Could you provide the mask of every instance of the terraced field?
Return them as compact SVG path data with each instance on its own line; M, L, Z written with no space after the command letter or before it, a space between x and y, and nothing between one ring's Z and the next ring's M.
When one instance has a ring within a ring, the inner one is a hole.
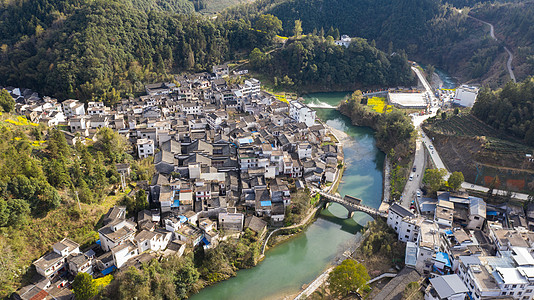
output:
M423 125L425 132L434 139L434 145L450 171L462 171L467 181L484 185L486 178L491 178L498 176L501 181L506 183L506 188L513 190L534 191L534 176L532 172L534 163L526 159L525 154L532 154L534 149L523 144L508 135L501 133L472 116L468 114L449 117L445 120L435 119Z
M445 120L438 120L431 124L429 129L436 132L448 135L463 136L488 136L497 137L501 138L494 129L480 121L470 114L466 115L461 116L457 115L450 117Z

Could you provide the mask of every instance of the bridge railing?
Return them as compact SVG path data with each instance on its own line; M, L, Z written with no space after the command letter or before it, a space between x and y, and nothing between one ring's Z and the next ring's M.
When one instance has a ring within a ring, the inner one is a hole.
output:
M350 206L355 208L361 211L368 212L371 214L379 215L383 216L384 214L379 211L378 209L362 204L358 204L350 202L347 201L340 197L336 195L334 195L320 191L318 191L319 194L335 202L337 202L341 204Z

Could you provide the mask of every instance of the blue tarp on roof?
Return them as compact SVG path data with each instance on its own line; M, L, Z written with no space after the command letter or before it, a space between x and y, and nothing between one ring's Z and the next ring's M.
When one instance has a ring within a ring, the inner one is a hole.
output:
M109 267L102 271L100 272L104 275L107 275L114 271L115 269L116 271L116 268L114 264L113 266Z
M202 243L205 245L210 245L210 242L205 238L207 237L203 237L202 239Z
M447 253L443 252L439 252L437 253L436 254L436 261L443 263L448 267L452 267L452 266L449 259L449 255Z
M449 229L444 232L448 235L453 235L453 232Z
M96 241L96 244L100 246L101 244L101 243L100 239Z
M486 213L487 215L496 216L498 215L498 212L496 211L487 211Z
M260 201L261 206L271 206L271 201Z
M171 207L179 207L180 205L180 204L179 200L174 200L172 204L171 203Z
M187 222L187 217L183 216L179 216L180 220L180 222L185 223Z
M253 142L253 139L251 138L240 138L242 139L238 139L240 145L241 144L248 144Z

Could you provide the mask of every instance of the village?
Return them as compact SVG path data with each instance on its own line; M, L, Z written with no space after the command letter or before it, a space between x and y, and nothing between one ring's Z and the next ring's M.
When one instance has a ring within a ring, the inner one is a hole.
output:
M66 237L52 246L52 251L32 263L40 277L18 292L20 299L32 299L36 295L57 297L72 295L68 287L75 275L83 271L97 278L131 267L139 268L148 261L175 255L181 256L199 247L206 249L217 247L220 241L239 237L247 229L262 240L270 228L280 228L286 225L286 212L296 192L306 190L329 192L341 175L344 160L340 143L330 129L316 118L316 112L300 100L281 101L261 89L261 82L251 77L233 85L227 78L240 78L240 74L230 74L227 64L213 67L213 72L185 75L176 78L176 82L146 85L146 95L122 100L114 107L107 107L101 102L90 102L86 105L78 100L67 100L60 103L48 97L40 98L34 93L17 89L9 90L17 101L16 112L32 122L64 128L63 133L70 144L93 142L99 129L105 127L113 129L131 143L132 155L140 159L152 156L155 173L150 182L137 182L137 188L146 192L149 208L138 212L136 217L128 218L125 206L113 206L104 217L97 243L85 248ZM406 245L404 269L373 297L377 299L387 299L411 281L418 281L425 285L425 299L531 299L534 295L534 242L534 206L491 205L480 198L464 192L438 191L435 199L418 193L409 206L394 202L387 210L387 223L398 235L398 239ZM130 171L129 164L116 164L124 190ZM387 95L389 103L401 108L404 95L398 92ZM431 107L430 98L421 93L415 108ZM452 98L449 91L440 96Z
M147 95L123 100L113 108L107 107L101 102L89 102L87 106L77 100L67 100L61 103L48 97L40 98L30 91L12 88L10 92L16 100L16 112L33 122L61 128L69 144L93 142L99 129L105 127L113 129L131 143L132 155L142 158L153 157L155 172L151 182L138 182L136 186L147 193L148 209L138 212L137 218L127 218L126 207L113 206L103 218L103 227L98 229L98 242L85 249L67 237L52 246L52 251L32 263L40 277L18 292L21 299L30 299L39 293L56 297L71 292L66 288L77 273L84 272L97 278L107 275L117 269L125 269L131 266L140 267L142 263L171 255L180 256L196 247L207 249L217 246L219 240L239 237L247 228L262 239L270 225L279 228L285 225L286 208L291 204L292 194L309 186L322 187L331 186L336 179L343 161L343 155L333 134L316 119L315 111L298 100L281 101L260 89L261 82L253 78L245 79L242 84L228 84L229 71L227 65L213 67L213 74L201 73L176 78L177 83L160 83L145 86ZM120 162L116 167L121 176L122 188L127 188L125 184L130 173L130 165Z

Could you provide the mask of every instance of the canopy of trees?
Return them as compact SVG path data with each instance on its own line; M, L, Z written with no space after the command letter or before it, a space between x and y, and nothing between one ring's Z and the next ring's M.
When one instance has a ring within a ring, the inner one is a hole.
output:
M98 290L92 276L89 273L81 272L76 275L72 284L73 290L77 300L88 300L93 298L97 294Z
M244 19L252 22L261 14L273 14L283 22L284 36L293 36L294 20L302 20L303 33L324 32L337 40L339 33L364 38L370 41L375 41L377 46L389 54L403 50L412 58L432 64L463 77L470 78L475 75L481 76L483 70L488 71L491 65L497 63L494 47L497 43L481 35L479 30L487 30L483 25L459 12L444 1L434 0L404 0L400 1L378 0L362 0L358 1L344 0L260 0L232 9L225 13L226 18ZM480 1L458 0L467 4Z
M366 283L370 278L364 265L361 264L351 259L346 259L330 273L328 280L330 289L333 294L339 296L346 296L350 292L356 292L362 287L366 286Z
M461 185L464 181L464 176L462 172L453 172L449 177L447 181L448 184L450 188L456 191L457 190L461 187Z
M13 110L15 105L15 101L14 100L6 89L1 89L0 92L0 112L9 112Z
M476 101L471 112L479 119L501 132L510 134L529 145L534 146L534 78L530 78L521 83L508 82L501 90L493 91L488 88L483 88L479 93Z
M445 182L443 178L447 173L448 172L444 169L426 169L424 175L423 179L423 183L428 187L430 193L434 193L440 189L445 185Z
M284 49L270 54L264 54L255 49L250 58L252 66L263 72L275 77L275 84L287 87L295 86L304 89L314 88L347 90L365 86L394 86L412 83L413 77L408 63L405 54L389 56L370 45L364 39L355 39L351 45L347 48L335 45L332 38L326 39L319 35L308 35L303 38L289 43Z
M371 127L377 131L377 146L384 152L389 154L390 158L393 162L407 157L407 154L413 150L415 146L415 130L409 117L402 111L395 108L389 113L378 113L361 103L366 101L362 95L361 91L355 91L351 97L341 104L339 109L345 115L349 116L355 125L366 126Z

